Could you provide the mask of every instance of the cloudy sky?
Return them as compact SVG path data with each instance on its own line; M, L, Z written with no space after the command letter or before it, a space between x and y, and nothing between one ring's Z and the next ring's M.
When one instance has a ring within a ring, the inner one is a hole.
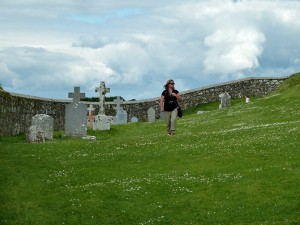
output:
M248 77L273 76L285 76L300 71L300 0L294 0L144 0L47 0L0 0L0 83L5 90L23 94L51 98L68 99L68 92L72 92L75 86L79 86L87 97L96 97L95 88L103 80L112 91L106 96L122 96L127 100L159 97L165 82L171 78L175 80L176 88L181 91Z

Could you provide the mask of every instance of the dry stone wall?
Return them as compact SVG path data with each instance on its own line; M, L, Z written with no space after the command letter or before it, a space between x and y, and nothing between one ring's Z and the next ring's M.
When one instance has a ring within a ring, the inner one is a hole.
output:
M21 133L25 133L31 125L31 120L34 115L39 114L46 114L50 116L54 119L54 130L64 129L65 118L65 105L71 101L54 100L52 99L47 99L35 97L0 91L0 135L16 135Z
M25 133L27 129L31 126L31 118L37 114L46 114L50 116L54 119L54 130L64 130L65 122L65 106L71 102L70 100L62 100L48 99L23 95L1 91L0 89L0 135L16 135L21 133ZM287 77L273 77L269 78L249 78L200 88L187 91L181 93L183 100L180 105L184 109L197 106L204 103L219 101L219 94L225 91L229 93L232 98L236 98L258 96L263 96L268 94L274 92ZM150 107L154 108L156 112L156 119L159 119L160 110L159 105L159 97L157 98L140 101L128 101L121 104L121 106L128 114L128 121L130 121L132 117L137 117L139 121L147 121L148 116L147 112ZM105 109L105 114L108 115L115 116L116 112L115 111L116 103L110 102L106 102ZM93 104L96 109L95 113L97 114L98 110L98 102L82 102L88 105ZM163 90L158 90L159 95Z

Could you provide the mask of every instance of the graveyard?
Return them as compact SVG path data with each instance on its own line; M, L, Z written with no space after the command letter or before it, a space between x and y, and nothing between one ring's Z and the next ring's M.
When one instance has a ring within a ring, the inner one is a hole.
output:
M300 73L289 77L274 93L261 97L249 97L247 102L242 98L233 98L228 107L221 108L219 101L204 104L184 110L184 116L177 119L177 131L175 136L167 136L164 121L150 117L151 122L120 123L116 121L110 125L110 129L93 129L93 125L87 124L88 128L82 132L97 138L92 140L73 137L78 133L64 137L64 131L54 131L52 139L37 143L28 143L24 134L0 137L1 171L0 200L0 224L104 224L179 224L300 224L300 218L300 97Z

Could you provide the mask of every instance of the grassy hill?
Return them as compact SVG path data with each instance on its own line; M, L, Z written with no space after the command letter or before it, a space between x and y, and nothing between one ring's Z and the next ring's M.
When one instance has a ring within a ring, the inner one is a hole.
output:
M167 136L164 121L116 125L109 131L97 132L89 131L89 135L97 135L97 141L90 141L79 139L60 139L60 133L56 132L54 141L38 144L27 144L23 136L1 138L0 151L1 156L0 217L0 224L131 224L300 224L300 74L294 74L274 94L263 98L253 98L247 105L243 99L233 100L231 109L218 110L218 103L207 104L184 112L184 117L178 120L178 128L176 136ZM196 114L197 111L205 111L201 114Z

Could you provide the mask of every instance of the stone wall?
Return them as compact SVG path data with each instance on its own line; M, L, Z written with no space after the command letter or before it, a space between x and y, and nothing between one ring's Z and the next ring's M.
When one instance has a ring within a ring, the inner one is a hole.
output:
M63 100L47 99L36 97L28 96L0 91L0 135L15 135L20 133L24 133L31 124L31 117L37 114L47 114L54 118L54 130L64 130L65 116L65 105L71 102L68 100ZM232 98L240 98L246 96L250 97L257 96L263 96L275 91L283 81L287 79L287 77L275 77L273 78L250 78L204 87L183 92L179 92L183 98L183 100L180 104L183 110L184 109L197 106L204 103L219 101L219 94L226 90L230 94ZM160 114L159 101L160 97L157 98L139 101L131 101L125 102L121 105L128 114L128 121L134 116L141 121L147 121L147 110L152 107L156 110L156 117L158 120ZM106 102L105 111L106 115L115 115L115 111L116 103L110 102ZM98 111L98 102L82 102L86 104L93 104L96 109L96 114ZM159 94L163 90L159 90Z
M12 93L5 92L0 90L0 135L16 135L25 132L31 125L31 119L34 115L39 114L46 114L50 116L54 119L54 130L60 130L64 129L65 113L65 105L71 101L56 100L40 98L36 97L23 95Z
M246 96L251 97L255 96L257 97L266 95L275 91L279 87L282 82L289 77L273 77L269 78L250 78L238 80L200 88L187 91L181 92L180 93L183 99L180 103L182 110L197 106L204 103L219 101L219 96L222 92L226 91L230 94L232 98L241 98ZM160 97L156 98L147 100L130 102L126 102L122 104L123 109L127 111L129 121L134 115L141 121L147 121L147 110L152 106L156 111L156 119L159 119L160 110L159 103ZM111 116L114 111L111 107L107 107ZM113 106L111 102L109 106Z

